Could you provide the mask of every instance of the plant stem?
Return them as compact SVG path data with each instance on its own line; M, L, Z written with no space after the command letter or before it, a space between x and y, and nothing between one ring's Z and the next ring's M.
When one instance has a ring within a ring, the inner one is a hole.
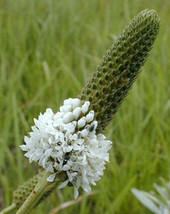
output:
M6 214L16 209L16 204L14 203L12 204L1 211L0 214Z
M56 185L58 181L51 182L53 183L47 181L47 179L50 174L49 172L45 172L41 179L40 179L35 187L26 200L23 204L19 209L16 214L29 214L31 211L38 203L46 192L50 191L48 190L50 189Z

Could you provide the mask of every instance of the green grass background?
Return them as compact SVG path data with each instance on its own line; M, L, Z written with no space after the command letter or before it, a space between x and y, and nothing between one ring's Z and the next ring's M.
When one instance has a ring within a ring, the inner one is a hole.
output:
M44 112L47 107L51 107L56 112L65 98L77 96L80 92L90 74L100 62L102 56L118 35L134 16L142 10L147 8L156 10L161 18L161 26L159 34L149 58L136 82L106 131L107 138L113 140L114 144L110 152L110 161L107 165L103 177L93 189L99 192L95 195L86 197L83 201L60 212L62 214L87 214L91 213L102 214L150 213L135 198L129 190L133 187L146 190L152 189L152 182L159 182L160 175L167 179L170 172L170 85L170 30L169 26L170 16L170 0L164 0L88 0L57 0L14 0L0 0L0 7L0 204L1 208L10 204L13 190L36 173L36 164L28 164L28 160L24 157L19 147L23 142L23 136L27 135L33 122L33 118L38 116L39 112ZM66 201L73 199L73 188L66 188L55 192L31 213L40 214L48 213L53 208Z

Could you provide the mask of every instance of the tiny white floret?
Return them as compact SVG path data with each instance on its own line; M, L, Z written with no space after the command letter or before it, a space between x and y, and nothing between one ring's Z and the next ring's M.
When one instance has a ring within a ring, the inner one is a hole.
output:
M84 117L83 117L79 120L78 121L78 128L81 128L85 126L86 122L86 118Z
M63 117L63 121L64 123L68 123L72 121L73 117L73 116L72 112L67 112Z
M81 107L76 107L73 111L73 115L75 119L78 119L79 118L81 113L82 113L82 111Z
M86 114L85 113L87 112L90 105L90 103L91 102L87 101L82 105L82 113Z
M94 117L94 111L92 110L86 115L86 120L88 124L90 122L93 121Z

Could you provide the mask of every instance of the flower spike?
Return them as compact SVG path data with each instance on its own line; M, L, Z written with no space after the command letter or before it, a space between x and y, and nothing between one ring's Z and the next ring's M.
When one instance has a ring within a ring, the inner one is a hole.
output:
M80 100L89 100L91 104L89 107L95 111L95 118L98 122L97 132L100 132L104 130L107 125L111 120L122 102L127 94L133 83L137 77L140 71L140 69L146 60L151 49L159 29L159 19L156 12L153 10L144 10L135 17L127 28L123 32L118 38L115 42L106 53L101 62L94 72L79 96Z

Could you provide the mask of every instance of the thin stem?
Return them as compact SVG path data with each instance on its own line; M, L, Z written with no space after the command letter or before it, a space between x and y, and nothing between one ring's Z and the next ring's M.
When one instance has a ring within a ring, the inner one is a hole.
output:
M16 214L29 214L31 211L38 203L44 194L45 193L50 189L56 185L57 185L57 181L55 181L52 183L48 182L47 179L50 174L49 172L45 172L43 177L39 180L33 191L32 191L26 200L23 204L19 209Z
M14 210L16 209L16 204L14 203L12 204L1 211L0 214L5 214L9 213Z

